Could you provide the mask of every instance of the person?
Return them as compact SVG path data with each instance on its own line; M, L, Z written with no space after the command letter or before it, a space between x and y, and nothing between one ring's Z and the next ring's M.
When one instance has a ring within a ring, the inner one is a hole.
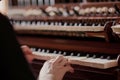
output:
M6 80L36 80L36 78L34 76L28 63L28 58L29 60L28 56L25 56L25 54L31 54L31 53L30 49L26 46L21 46L17 40L16 35L13 28L12 24L10 23L8 17L0 13L0 27L1 25L0 32L0 46L1 44L0 51L0 58L1 56L0 61L1 61L0 72L2 73L1 75L1 79ZM62 80L65 73L68 72L72 72L74 71L72 67L70 65L67 59L62 56L59 56L53 59L51 59L45 62L41 70L40 71L38 78L38 80ZM31 60L33 59L32 57Z

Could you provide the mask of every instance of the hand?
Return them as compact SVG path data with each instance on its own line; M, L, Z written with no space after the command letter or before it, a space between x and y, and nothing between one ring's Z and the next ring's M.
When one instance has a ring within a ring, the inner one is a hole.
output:
M45 62L41 70L39 75L38 80L62 80L66 72L73 72L74 70L73 69L68 62L68 60L62 56L59 56L54 59L49 60Z
M23 52L25 53L23 54L32 54L32 52L30 48L26 45L22 45L21 47Z
M24 53L26 58L28 62L32 62L33 58L34 60L34 55L33 57L32 52L30 48L26 45L22 45L21 48L23 52Z

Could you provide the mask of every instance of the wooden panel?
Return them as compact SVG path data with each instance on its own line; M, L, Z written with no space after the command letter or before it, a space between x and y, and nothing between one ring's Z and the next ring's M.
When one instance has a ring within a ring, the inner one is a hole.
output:
M72 40L64 39L54 38L46 37L48 38L43 37L31 36L32 37L28 36L19 36L18 39L19 40L21 44L26 44L31 46L40 47L51 49L55 49L68 51L72 50L70 51L80 51L84 52L99 53L114 54L120 54L120 43L107 43L103 41L94 41L97 39L92 39L91 41L87 41L87 39L79 40Z

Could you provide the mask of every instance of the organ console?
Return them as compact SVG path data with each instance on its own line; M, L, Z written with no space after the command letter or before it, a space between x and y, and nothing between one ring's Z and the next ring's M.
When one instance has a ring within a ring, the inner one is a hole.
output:
M66 73L63 80L120 80L120 57L119 59L120 51L120 29L120 24L119 26L120 19L120 15L118 11L120 6L120 2L102 2L98 3L89 3L85 4L80 3L80 4L76 3L72 4L58 4L51 6L47 6L29 7L25 7L23 10L23 7L14 7L9 9L8 15L12 24L14 25L14 28L17 34L17 37L21 45L25 44L30 46L32 51L33 51L33 54L31 54L32 58L32 62L29 64L31 65L35 75L37 77L38 73L42 66L45 61L50 59L53 58L58 55L63 55L66 59L67 57L69 61L75 70L75 72L73 73Z

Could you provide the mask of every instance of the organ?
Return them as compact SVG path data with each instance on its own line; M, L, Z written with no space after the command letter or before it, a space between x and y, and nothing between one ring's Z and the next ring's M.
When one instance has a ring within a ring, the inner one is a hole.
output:
M41 6L23 7L16 7L16 6L9 9L8 15L12 24L14 25L14 28L17 34L17 37L22 46L23 44L31 46L30 47L33 52L31 55L33 59L31 63L29 64L31 65L36 77L37 77L38 74L40 69L45 61L50 59L58 55L63 55L67 58L68 58L72 66L74 67L75 71L74 73L68 73L64 76L64 80L120 80L120 63L119 55L120 53L120 44L119 23L120 19L119 15L120 3L118 2L102 2L98 3L86 3L62 4L58 4L50 6Z

